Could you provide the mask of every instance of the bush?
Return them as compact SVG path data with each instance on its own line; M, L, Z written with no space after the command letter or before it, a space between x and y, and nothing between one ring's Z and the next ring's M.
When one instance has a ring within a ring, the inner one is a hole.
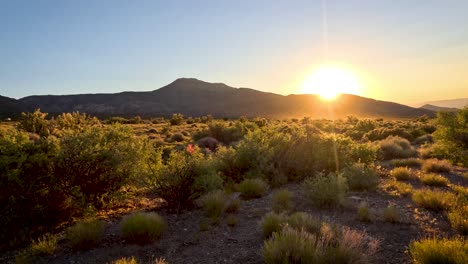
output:
M150 213L137 213L124 217L121 222L121 229L123 237L127 239L130 242L141 244L149 243L159 239L163 232L166 228L166 223L164 219L156 213L152 212Z
M383 214L384 220L388 222L395 223L399 222L400 216L400 214L397 208L391 205L389 205L384 209Z
M323 207L327 207L334 206L338 205L343 202L346 194L347 190L346 180L340 174L336 175L336 174L331 173L326 176L322 174L319 174L314 177L310 177L304 180L302 187L304 191L306 199L312 204L316 206Z
M47 256L52 255L56 252L57 248L57 239L54 235L46 234L32 243L30 247L31 253L32 255L39 256Z
M171 125L181 125L184 120L184 116L182 114L178 113L179 114L173 114L170 120L169 120Z
M368 167L360 163L356 163L347 167L342 171L342 175L346 178L348 185L351 190L359 191L368 190L373 190L377 187L379 179L377 173L373 167Z
M465 205L458 208L455 208L448 213L448 218L453 229L460 233L462 235L468 235L468 205Z
M293 197L293 193L290 191L286 189L283 189L276 191L273 193L272 200L272 210L278 213L285 211L288 212L288 211L292 211L294 207Z
M417 167L422 165L422 161L420 159L414 158L411 158L407 159L395 159L390 162L392 166L397 167Z
M220 190L216 190L209 193L208 193L200 198L200 200L201 204L205 211L206 215L210 218L214 219L218 219L221 217L225 210L226 206L226 201L225 194L224 192Z
M48 114L47 113L43 113L39 110L41 109L37 109L32 113L23 113L21 114L21 118L18 126L21 130L32 133L36 133L42 137L46 137L50 135L52 129L52 125L50 123L46 118Z
M293 228L297 230L303 230L309 233L314 234L320 234L320 231L322 226L322 222L308 214L303 212L297 212L293 214L287 219L288 226L289 225L292 229Z
M391 176L395 178L396 180L401 181L409 180L411 178L412 174L411 170L406 167L399 167L395 168L390 172Z
M270 237L273 233L278 232L280 231L282 226L287 220L287 216L283 214L269 213L268 212L261 220L261 224L262 234L264 238L266 238Z
M410 195L413 191L413 189L412 185L405 183L397 181L391 180L390 182L389 180L385 186L386 191L395 192L398 194L396 195L401 195L405 196Z
M304 231L297 231L297 230L285 227L282 231L274 234L272 238L264 242L263 253L265 263L275 264L278 263L315 263L316 255L315 257L316 245L316 237Z
M455 195L453 193L442 191L434 191L425 189L427 190L418 190L413 193L412 199L417 205L430 210L437 211L449 209L453 204L456 199Z
M358 207L358 216L360 220L361 221L366 222L370 222L371 220L369 207L367 203L366 202L362 202Z
M130 257L132 258L121 258L113 262L113 264L138 264L138 262L135 257Z
M448 185L449 181L444 177L443 176L431 173L432 174L424 174L420 176L420 180L424 185L440 187L443 187Z
M430 159L426 160L425 160L422 166L422 170L425 172L449 172L452 170L452 166L451 165L448 161L444 160Z
M409 158L415 156L417 152L411 145L409 141L403 138L396 136L390 136L385 139L378 142L379 150L379 157L384 160L399 158Z
M171 140L177 142L181 142L185 140L185 138L182 134L178 133L176 133L171 136Z
M264 180L258 179L247 179L245 180L239 184L239 191L240 191L243 198L247 199L258 198L262 196L268 189L268 184L263 181Z
M465 239L461 238L454 238L450 239L444 238L440 239L434 238L428 238L419 241L415 241L410 244L409 249L410 253L412 257L415 262L423 264L442 263L447 263L460 264L465 263L468 258L468 243Z
M96 220L86 220L79 222L72 226L67 229L66 233L66 237L69 241L73 249L78 250L85 250L90 249L98 245L102 239L103 235L104 227L103 223L99 220L95 219Z

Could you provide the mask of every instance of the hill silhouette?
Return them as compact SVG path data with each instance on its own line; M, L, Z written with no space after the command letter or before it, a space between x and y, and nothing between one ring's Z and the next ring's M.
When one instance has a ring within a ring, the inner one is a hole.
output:
M17 100L20 105L27 106L27 110L32 111L39 108L44 112L54 114L77 111L94 115L101 117L116 116L132 117L138 115L143 117L158 116L168 116L174 113L181 113L187 116L199 116L211 114L216 117L260 116L281 118L286 117L297 117L310 116L320 118L328 118L343 117L347 115L353 115L373 117L412 117L424 115L434 116L434 112L430 110L414 108L396 103L381 101L358 96L345 94L331 102L325 102L316 95L291 95L285 96L272 93L263 92L247 88L234 88L222 83L210 83L191 78L181 78L157 90L146 92L124 92L112 94L87 94L30 96Z
M429 110L437 112L440 111L457 112L455 111L461 110L458 108L444 107L428 104L426 104L420 107L420 108Z
M27 111L27 107L21 102L15 99L7 97L1 96L0 97L0 119L10 118L14 118L19 116L21 112Z

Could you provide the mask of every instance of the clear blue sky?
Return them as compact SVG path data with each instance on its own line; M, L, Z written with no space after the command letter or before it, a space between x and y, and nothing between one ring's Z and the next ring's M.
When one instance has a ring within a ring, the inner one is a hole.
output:
M345 63L365 75L367 86L364 96L406 103L412 103L430 100L468 97L468 0L401 0L397 1L361 0L326 0L327 22L325 28L322 1L222 1L144 1L96 0L90 1L0 0L0 95L18 98L35 94L107 93L125 91L145 91L157 89L180 77L192 77L211 82L223 82L234 87L246 87L283 94L299 93L301 81L310 69L323 62L325 57L334 62ZM327 31L328 51L325 55L323 28Z

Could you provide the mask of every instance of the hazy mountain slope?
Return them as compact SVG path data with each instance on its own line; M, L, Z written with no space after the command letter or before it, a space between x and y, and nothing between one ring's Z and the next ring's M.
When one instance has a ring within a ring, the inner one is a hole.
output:
M456 108L442 107L429 104L426 104L424 105L419 108L424 109L430 110L435 112L442 111L458 111L459 109L460 108Z
M468 106L468 98L458 98L460 99L444 100L443 100L428 102L426 104L437 106L439 107L456 108L460 109L466 106Z
M219 117L259 116L274 117L301 117L305 116L324 117L338 117L353 114L363 116L404 117L412 117L425 114L434 115L432 111L414 108L398 104L370 99L352 95L343 95L333 102L324 102L314 95L294 95L284 96L276 94L263 92L246 88L233 88L221 83L209 83L195 79L181 78L157 90L149 92L127 92L112 94L90 94L55 96L31 96L19 99L32 110L40 107L43 112L56 113L78 111L100 116L159 116L163 115L167 116L173 113L181 113L188 116L198 116L210 114Z

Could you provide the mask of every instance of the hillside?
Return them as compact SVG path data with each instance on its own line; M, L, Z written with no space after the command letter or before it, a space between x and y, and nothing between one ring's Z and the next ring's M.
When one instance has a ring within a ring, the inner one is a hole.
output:
M426 104L422 106L419 108L436 112L441 111L445 111L454 112L459 110L459 108L442 107L429 104Z
M188 116L199 116L211 114L216 117L260 116L271 117L300 117L307 116L333 118L349 115L384 117L413 117L426 114L430 116L434 115L434 111L414 108L399 104L371 99L353 95L343 95L333 102L324 102L315 95L292 95L286 96L258 91L253 89L243 88L234 88L221 83L210 83L194 79L182 78L176 80L168 85L156 90L148 92L125 92L113 94L94 94L30 96L18 100L27 106L30 111L39 108L44 112L57 113L77 111L103 117L112 116L124 116L129 117L139 115L144 117L155 116L167 116L173 113L181 113Z
M23 103L15 99L7 97L1 96L0 97L0 120L7 118L11 118L16 117L22 112L27 110L27 109Z
M452 108L456 108L460 109L466 106L468 106L468 98L460 98L456 99L448 100L443 100L428 102L425 103L431 105L432 105L440 107Z

